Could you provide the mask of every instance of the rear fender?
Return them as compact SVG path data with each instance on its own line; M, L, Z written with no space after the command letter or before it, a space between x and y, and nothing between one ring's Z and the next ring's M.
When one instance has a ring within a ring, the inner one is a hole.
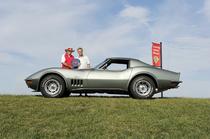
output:
M133 75L132 76L129 80L127 87L129 91L130 82L131 84L132 80L139 76L145 76L149 77L154 81L156 88L159 88L159 84L157 78L155 77L156 76L151 73L147 72L139 72Z

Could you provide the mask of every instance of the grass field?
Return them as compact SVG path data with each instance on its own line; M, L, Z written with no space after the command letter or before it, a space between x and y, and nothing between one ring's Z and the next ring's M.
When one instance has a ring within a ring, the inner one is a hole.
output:
M0 139L7 138L21 139L40 138L70 138L87 139L102 138L106 139L111 138L159 138L203 138L201 139L210 138L210 99L196 99L176 98L141 100L136 100L129 98L117 98L95 97L71 97L59 99L49 99L37 96L0 96Z

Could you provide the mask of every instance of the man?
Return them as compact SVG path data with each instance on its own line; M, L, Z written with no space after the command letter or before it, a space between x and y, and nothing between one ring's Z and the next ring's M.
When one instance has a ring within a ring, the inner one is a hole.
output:
M79 61L80 59L80 64L78 68L79 69L89 69L90 67L90 63L89 59L85 54L84 56L83 49L84 48L78 48L77 50L78 56Z
M85 54L84 56L83 49L84 48L78 48L77 50L78 56L79 61L80 59L80 64L78 68L79 69L89 69L90 67L90 63L89 59ZM80 96L82 96L82 93L80 93ZM87 93L85 93L85 96L87 96Z
M73 48L68 48L64 50L66 51L65 52L62 56L61 62L62 66L62 68L68 69L72 69L72 64L71 66L72 61L74 58L75 57L71 54L74 52Z

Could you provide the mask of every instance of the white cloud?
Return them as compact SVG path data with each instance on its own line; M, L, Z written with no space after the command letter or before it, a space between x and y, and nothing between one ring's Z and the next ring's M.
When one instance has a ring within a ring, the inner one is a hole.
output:
M149 12L146 8L140 7L127 6L116 14L114 20L104 28L93 30L89 32L79 32L80 28L88 28L88 26L86 25L93 13L100 9L94 4L85 2L86 1L78 2L65 2L67 1L57 2L53 1L51 5L48 5L48 2L37 1L32 3L31 2L13 3L11 7L10 3L5 3L3 9L9 10L7 9L13 8L13 12L2 18L3 19L0 25L1 32L0 33L0 37L2 38L0 42L5 47L1 47L0 51L7 52L11 51L15 51L26 54L38 59L44 59L47 61L51 61L51 63L56 60L59 61L57 57L61 54L56 53L58 52L63 53L63 49L66 47L76 47L80 45L85 47L89 47L87 51L91 54L105 52L103 51L109 52L110 50L128 46L136 45L140 41L136 41L134 31L141 28L145 25L139 25L140 22L145 24L148 19ZM50 52L51 54L55 54L54 56L50 55L45 55ZM116 54L115 52L108 54ZM135 19L133 22L133 18Z
M1 46L0 48L0 52L4 53L11 52L15 52L20 53L34 57L36 61L40 61L39 65L43 65L50 66L53 62L55 66L59 64L60 55L62 54L65 47L69 47L73 44L75 40L79 39L82 35L77 31L82 27L86 26L87 22L86 22L97 9L96 5L93 3L88 3L83 0L79 2L69 1L60 1L62 2L54 1L24 1L14 2L8 1L3 3L0 7L4 14L1 15L0 30L0 42ZM8 56L4 56L3 61L8 61L12 56L14 60L16 56L10 55ZM40 60L45 59L44 62Z
M210 65L206 63L208 62L206 61L210 61L210 58L208 52L210 51L210 47L208 45L210 42L210 41L208 38L200 37L186 36L188 37L178 37L174 38L174 40L170 42L167 42L163 45L165 54L164 56L165 62L165 66L170 69L176 69L176 68L185 73L201 70L210 70Z
M128 5L124 8L126 9L124 9L120 12L120 16L123 17L131 19L133 19L137 20L141 23L145 23L146 25L149 20L149 12L150 14L149 10L143 7L139 6L132 6Z
M11 63L12 61L12 57L7 53L0 52L0 63L3 64Z
M205 0L203 10L204 13L210 22L210 0Z
M133 57L134 55L128 51L132 48L134 52L137 48L138 50L142 48L141 44L144 44L145 40L144 38L146 38L145 32L146 22L149 17L148 16L149 10L141 7L125 6L124 8L112 17L113 19L107 26L102 29L96 30L94 30L84 36L84 39L79 41L78 45L83 46L86 48L87 53L91 55L94 59L95 57L97 59L93 61L95 62L99 62L98 58L100 57L104 58L112 56L118 56ZM141 57L144 57L145 53L141 53ZM140 34L144 34L144 36L136 36ZM142 38L138 39L136 39L140 37ZM144 22L145 24L141 24ZM138 33L134 33L137 32L138 30ZM134 18L135 20L132 19Z

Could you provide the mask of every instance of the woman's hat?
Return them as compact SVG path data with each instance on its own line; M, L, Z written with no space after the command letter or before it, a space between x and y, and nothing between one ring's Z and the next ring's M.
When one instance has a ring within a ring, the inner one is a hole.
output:
M65 49L66 53L67 51L74 52L73 48L69 48Z

